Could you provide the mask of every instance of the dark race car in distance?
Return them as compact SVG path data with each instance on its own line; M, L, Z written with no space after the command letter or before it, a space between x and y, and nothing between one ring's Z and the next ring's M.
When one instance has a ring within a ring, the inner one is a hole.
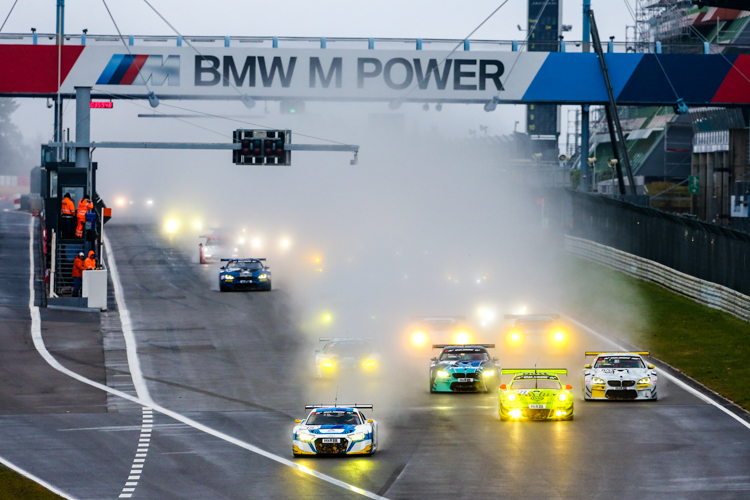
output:
M247 290L257 290L270 291L272 287L271 273L268 267L263 264L264 258L247 258L245 259L222 259L222 262L226 262L226 265L222 266L219 273L219 285L220 291Z
M346 337L325 337L318 340L326 343L322 350L316 350L316 378L328 378L343 374L355 374L359 373L369 375L376 374L379 370L380 356L369 341L370 339Z

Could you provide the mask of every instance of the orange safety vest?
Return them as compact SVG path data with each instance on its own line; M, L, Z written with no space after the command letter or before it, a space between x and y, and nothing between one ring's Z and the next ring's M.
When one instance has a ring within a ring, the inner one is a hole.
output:
M72 273L72 277L82 277L82 271L84 267L84 265L83 261L80 257L76 257L74 261Z
M63 216L67 216L72 217L76 210L74 202L69 198L63 198L61 208L61 212Z
M87 199L84 197L79 201L77 213L77 219L80 221L85 221L85 217L88 210L94 208L93 204Z
M84 270L94 270L96 267L96 260L93 258L95 254L93 250L89 252L89 256L84 262Z

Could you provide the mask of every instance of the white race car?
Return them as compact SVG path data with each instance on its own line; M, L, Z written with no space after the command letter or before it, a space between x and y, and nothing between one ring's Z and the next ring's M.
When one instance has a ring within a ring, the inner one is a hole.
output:
M648 356L650 352L609 351L611 352L586 352L585 356L597 356L593 364L586 364L583 371L583 394L585 400L657 400L657 373L653 364L647 364L641 356Z
M293 453L295 457L306 455L372 455L377 449L377 422L371 419L367 419L361 409L372 409L373 405L351 404L336 404L334 405L307 405L306 409L312 410L305 420L295 420L296 425L293 430Z

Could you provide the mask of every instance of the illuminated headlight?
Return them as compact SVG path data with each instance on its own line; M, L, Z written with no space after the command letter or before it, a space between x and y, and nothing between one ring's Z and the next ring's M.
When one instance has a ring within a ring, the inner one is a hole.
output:
M226 275L225 278L227 281L231 281L231 280L235 279L233 275Z
M520 418L522 414L521 410L519 409L514 409L509 412L509 415L514 418Z
M565 393L560 393L558 396L558 400L562 402L566 401L568 399L568 395Z
M638 382L639 385L647 385L651 384L651 380L650 377L647 377L640 379Z
M412 342L415 346L419 346L423 345L426 341L426 336L424 333L420 332L415 332L412 336Z
M323 367L328 368L332 368L334 365L334 363L330 361L325 361L321 363Z
M514 402L517 398L516 394L512 393L509 393L507 397L508 401Z
M486 370L483 372L483 376L486 377L490 377L494 376L495 373L494 370Z
M444 371L441 370L437 371L437 377L441 378L445 378L449 376L449 373L445 371Z
M361 441L365 439L366 437L367 436L363 433L357 433L349 435L349 438L352 442Z
M553 335L554 340L557 342L563 342L565 339L565 335L563 331L561 330L557 330Z
M315 439L316 436L312 434L306 433L302 433L298 434L298 439L301 441L306 442L310 442Z
M268 278L268 275L264 273L264 274L259 275L258 278L262 280Z
M374 362L376 361L365 361L364 364L365 367L374 367L376 363Z
M212 257L212 254L210 252L204 251L203 253L204 257Z
M592 384L599 385L604 385L605 382L601 379L596 377L593 377L591 381Z

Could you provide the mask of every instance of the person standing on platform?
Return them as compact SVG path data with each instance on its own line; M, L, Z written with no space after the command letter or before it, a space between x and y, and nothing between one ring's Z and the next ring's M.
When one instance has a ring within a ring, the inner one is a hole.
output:
M81 290L82 284L82 272L84 268L84 252L79 252L74 261L73 266L72 275L74 283L72 297L78 297Z
M93 203L84 196L83 196L79 202L78 206L77 215L77 220L78 222L75 235L79 238L83 238L83 232L85 223L86 215L89 210L94 208Z
M66 193L63 198L61 204L61 216L62 226L60 229L62 239L69 239L73 237L74 217L75 217L76 209L75 204L69 193Z
M91 250L83 264L83 270L95 270L97 266L95 258L95 251Z

